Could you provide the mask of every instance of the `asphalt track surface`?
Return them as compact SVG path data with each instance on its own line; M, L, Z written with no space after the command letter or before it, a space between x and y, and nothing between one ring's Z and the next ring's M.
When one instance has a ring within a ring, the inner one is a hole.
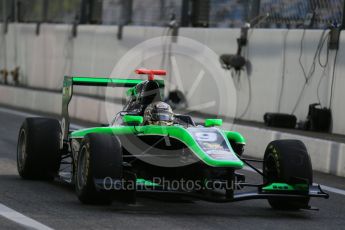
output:
M166 198L157 195L153 198L139 197L135 205L126 204L116 201L110 206L90 206L80 204L74 193L73 187L59 182L26 181L19 178L16 167L16 146L18 130L26 115L16 111L0 108L0 229L28 229L24 225L33 221L37 229L169 229L298 229L345 229L345 179L320 173L314 173L314 181L321 184L337 190L330 192L330 199L312 199L311 205L319 208L319 211L304 210L296 212L271 210L266 200L255 200L223 204L200 201L188 201L176 198ZM261 180L253 172L244 171L250 181Z

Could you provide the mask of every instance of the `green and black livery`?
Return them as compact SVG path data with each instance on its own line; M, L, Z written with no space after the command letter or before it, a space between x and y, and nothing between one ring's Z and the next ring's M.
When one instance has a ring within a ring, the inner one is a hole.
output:
M230 202L253 199L267 199L273 208L282 209L310 209L309 201L311 197L319 197L328 198L328 194L324 193L318 185L313 184L311 161L304 144L297 140L279 140L269 143L264 154L264 160L248 159L243 156L246 140L240 133L222 129L222 119L206 119L204 124L196 124L190 116L176 113L174 126L143 125L143 112L150 103L162 101L164 97L164 80L154 80L153 75L158 72L145 70L141 72L149 75L149 80L71 77L64 77L62 108L62 121L46 118L28 118L21 128L18 141L18 171L23 178L32 179L52 179L57 177L75 185L76 194L81 202L92 204L109 204L114 197L134 202L137 193L167 193L216 202ZM75 86L127 87L127 101L122 111L115 115L111 124L77 130L71 130L68 108ZM237 172L245 167L250 168L262 176L262 183L253 184L245 182L245 176ZM181 181L179 188L172 188L168 182ZM187 181L195 182L191 189L182 185ZM255 167L256 163L263 163L263 171ZM253 187L253 191L245 192L240 190ZM65 164L70 166L67 171L62 169Z

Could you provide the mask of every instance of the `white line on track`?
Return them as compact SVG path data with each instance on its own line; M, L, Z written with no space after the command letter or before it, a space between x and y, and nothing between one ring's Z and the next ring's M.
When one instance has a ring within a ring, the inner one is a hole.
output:
M24 112L18 111L12 109L6 108L0 108L0 112L11 114L23 117L40 117L39 115L28 112ZM80 129L85 128L85 127L74 124L72 124L70 125L72 129Z
M23 112L14 110L13 109L5 108L0 108L0 112L16 115L23 117L38 117L38 115L36 114L31 113L27 112Z
M26 117L31 116L37 116L36 114L24 112L18 111L11 109L4 108L0 108L0 112L8 113L13 114L20 116ZM321 185L322 189L329 192L345 196L345 190L340 189L324 185ZM71 127L77 129L79 129L86 128L78 125L71 124ZM254 170L247 166L246 165L243 169L247 171L255 172Z
M40 230L51 230L53 229L36 221L12 209L0 203L0 216L2 216L26 228Z

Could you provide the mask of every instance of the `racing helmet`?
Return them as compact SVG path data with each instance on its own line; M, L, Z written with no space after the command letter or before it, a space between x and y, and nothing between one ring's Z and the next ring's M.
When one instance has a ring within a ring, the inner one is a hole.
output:
M167 103L161 102L154 102L147 106L147 107L144 112L144 124L155 125L173 125L174 118L174 114L171 108Z

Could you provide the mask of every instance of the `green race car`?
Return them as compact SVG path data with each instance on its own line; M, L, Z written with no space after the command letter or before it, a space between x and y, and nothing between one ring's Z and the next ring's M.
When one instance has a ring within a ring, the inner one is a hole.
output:
M137 193L164 193L216 202L230 202L254 199L267 199L272 208L283 209L310 209L309 202L311 197L328 198L328 194L324 193L318 185L313 184L311 161L304 144L297 140L279 140L268 143L263 160L245 159L243 155L246 140L240 133L221 129L222 119L206 119L202 125L196 124L190 116L181 114L174 114L169 105L163 102L164 80L155 80L154 75L165 75L165 71L138 69L136 73L148 75L148 80L72 77L64 77L61 121L49 118L26 118L19 132L17 154L17 165L20 176L25 179L51 179L58 178L74 185L77 196L82 203L93 204L109 204L116 198L130 202L135 202ZM127 100L123 110L114 115L114 119L108 125L77 130L71 130L68 106L72 98L74 86L127 87ZM244 175L236 172L246 166L260 174L263 179L262 183L246 183ZM257 169L252 162L263 162L263 171ZM248 187L255 190L243 192Z

